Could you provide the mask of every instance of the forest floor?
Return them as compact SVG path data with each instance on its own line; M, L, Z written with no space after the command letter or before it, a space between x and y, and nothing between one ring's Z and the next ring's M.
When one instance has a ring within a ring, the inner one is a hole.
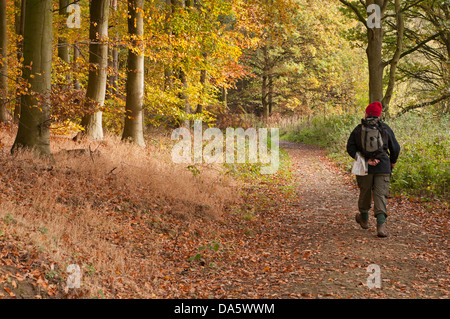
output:
M88 226L88 230L100 238L98 247L74 248L75 244L68 239L71 235L59 230L63 235L56 248L46 243L56 241L57 231L53 232L53 239L49 240L52 224L31 227L32 219L27 220L36 203L29 204L29 211L15 215L12 207L7 213L5 203L14 194L26 204L27 191L11 190L20 178L12 173L12 168L3 173L2 208L0 223L0 298L238 298L242 299L265 298L450 298L450 273L448 220L449 216L448 204L438 201L425 202L399 197L389 198L388 238L376 237L375 219L371 217L369 230L364 230L354 221L358 192L352 176L345 173L327 158L325 151L317 147L282 141L281 146L290 156L289 174L243 183L239 186L240 199L227 205L223 213L208 217L201 204L191 216L171 209L157 213L135 213L132 208L141 207L137 198L132 198L134 205L123 209L107 209L106 204L123 205L108 189L108 196L103 196L100 184L94 187L100 199L105 202L105 222L98 222ZM64 269L69 262L61 262L71 254L71 262L83 264L82 288L67 289ZM367 269L373 263L380 267L381 287L372 289L367 284L368 274ZM59 175L81 177L64 166L43 170L56 180ZM124 266L118 264L111 268L100 260L120 257ZM97 195L90 193L84 199L91 202ZM77 205L72 194L70 207ZM44 216L46 211L41 208L38 216ZM109 243L115 247L113 252L107 247ZM6 167L6 155L1 155ZM27 169L21 168L22 176ZM110 166L104 170L111 173ZM58 194L67 199L68 195Z
M223 256L215 262L214 268L199 270L191 266L187 268L183 275L173 275L178 280L188 282L193 292L203 292L202 297L247 298L450 298L450 273L448 220L449 214L448 206L439 202L431 203L426 207L417 201L398 197L390 198L388 225L389 238L376 237L376 219L371 217L371 228L365 231L354 221L358 192L352 177L345 173L327 158L325 151L317 147L283 141L281 145L290 155L292 178L275 180L248 186L245 202L246 209L252 212L246 223L238 220L228 222L229 242L225 239L223 245L234 248L229 252L222 252ZM367 281L369 274L367 269L372 263L380 266L381 288L368 289Z

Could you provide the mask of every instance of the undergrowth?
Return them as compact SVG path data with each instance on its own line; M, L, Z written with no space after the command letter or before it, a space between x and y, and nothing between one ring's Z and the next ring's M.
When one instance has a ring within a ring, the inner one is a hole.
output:
M393 173L391 184L391 192L412 197L419 196L425 199L433 198L449 200L450 168L450 140L449 131L450 119L449 115L439 117L426 113L420 114L407 114L401 117L385 121L393 130L401 147L401 153ZM327 149L331 158L350 173L353 161L346 151L346 146L348 138L351 132L361 121L361 115L342 115L341 116L317 117L309 121L299 121L298 123L281 128L280 134L283 139L309 144L319 145Z

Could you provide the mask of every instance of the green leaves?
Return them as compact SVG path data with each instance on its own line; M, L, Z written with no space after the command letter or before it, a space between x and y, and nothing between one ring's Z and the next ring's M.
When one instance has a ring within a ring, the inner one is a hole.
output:
M199 247L198 249L198 253L188 259L188 261L196 261L200 263L202 266L207 265L211 268L214 268L214 264L211 260L212 257L208 256L213 253L217 253L222 246L219 242L213 240L213 241L204 246Z

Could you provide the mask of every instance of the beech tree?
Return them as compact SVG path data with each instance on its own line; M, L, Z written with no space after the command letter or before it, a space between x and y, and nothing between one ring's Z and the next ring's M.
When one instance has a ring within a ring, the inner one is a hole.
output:
M0 0L0 122L5 122L9 119L9 115L6 106L8 102L8 94L7 61L7 43L8 45L7 36L7 28L6 5L6 0Z
M20 148L27 148L32 149L39 155L51 155L49 139L50 115L50 104L49 99L51 88L52 44L52 12L53 6L51 0L27 0L25 7L26 22L24 28L23 51L23 78L30 85L21 97L21 106L18 130L15 141L12 147L12 153Z
M70 61L69 54L69 49L70 47L65 37L59 37L58 40L58 57L63 61L67 63L71 62ZM68 16L67 12L67 8L71 2L70 0L59 0L59 14L62 16L66 17Z
M144 115L143 108L144 86L144 68L143 39L144 29L143 16L144 0L128 0L128 28L131 44L128 54L127 71L126 96L126 108L124 129L122 139L131 141L140 146L145 146L143 131L143 121Z
M117 43L118 39L117 35L115 35L111 38L108 57L108 67L110 71L107 80L107 95L106 99L109 99L114 96L118 96L118 81L119 77L118 74L119 48ZM111 0L111 7L114 13L117 11L117 0Z
M102 111L97 109L101 109L104 105L106 89L108 60L108 45L107 41L108 33L108 21L110 0L92 0L90 6L90 21L89 36L90 40L89 49L89 69L88 82L86 94L86 103L91 104L98 110L90 114L85 114L82 119L81 124L85 131L80 135L94 140L103 140Z
M23 57L23 40L25 21L25 10L26 0L14 0L15 10L15 23L16 43L17 53L16 51L17 61L20 62ZM17 124L20 115L21 101L21 88L18 86L16 89L16 96L14 112L14 120ZM20 83L20 75L17 78L17 83Z
M266 18L258 23L265 28L261 32L259 46L245 51L245 55L241 60L253 74L238 81L235 88L229 90L228 106L238 111L242 106L245 112L252 112L266 120L274 113L295 112L302 115L318 114L319 112L326 114L327 110L346 111L353 107L353 101L359 97L365 88L364 73L359 72L364 65L363 58L355 57L360 50L351 48L348 42L343 40L339 32L349 29L347 22L339 11L340 4L333 3L324 8L323 3L299 0L290 6L288 1L268 3L264 0L260 3L265 12L272 12L272 16L266 17L258 12L258 17Z

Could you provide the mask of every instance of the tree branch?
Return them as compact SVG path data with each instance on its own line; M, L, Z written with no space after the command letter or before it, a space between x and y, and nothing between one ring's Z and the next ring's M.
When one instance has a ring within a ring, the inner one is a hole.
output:
M424 0L417 0L417 1L411 4L407 5L403 8L402 7L401 12L405 12L411 8L421 3L422 2L426 1Z
M400 57L403 48L404 26L404 20L403 15L400 10L400 0L395 0L395 5L397 28L397 37L396 50L390 64L389 77L389 81L387 89L385 94L381 102L383 106L385 106L388 108L393 93L395 82L395 75Z
M345 0L341 0L339 1L353 10L357 16L359 21L363 23L366 27L367 29L367 23L366 19L362 16L357 7L356 7L351 3Z
M444 30L440 31L440 32L433 35L422 41L414 47L408 50L407 50L400 54L399 59L403 58L403 57L412 53L416 51L422 47L429 42L435 39L440 36L444 33ZM384 66L391 64L393 59L390 60L385 62L384 61Z
M432 101L425 102L409 106L401 109L403 110L397 114L396 117L399 117L404 114L412 110L424 107L433 105L450 98L450 94L444 94L444 95Z

